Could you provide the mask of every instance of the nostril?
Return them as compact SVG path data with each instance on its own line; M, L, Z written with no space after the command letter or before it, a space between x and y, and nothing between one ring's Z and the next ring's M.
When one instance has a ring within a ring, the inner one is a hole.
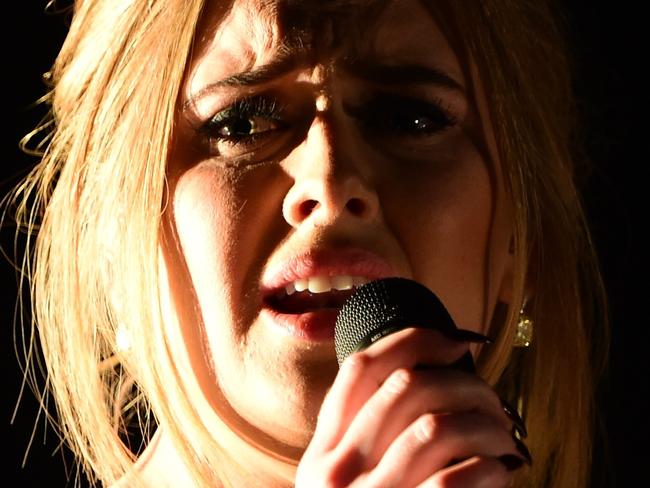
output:
M358 216L363 216L365 211L366 207L364 203L361 199L357 198L351 198L347 204L347 208L353 215Z
M307 218L319 204L316 200L304 200L299 206L298 210L301 219Z

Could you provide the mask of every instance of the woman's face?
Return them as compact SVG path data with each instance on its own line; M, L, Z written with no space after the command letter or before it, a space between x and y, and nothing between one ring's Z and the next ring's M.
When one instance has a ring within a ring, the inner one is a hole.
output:
M200 361L213 374L237 415L256 429L290 446L305 447L311 437L320 403L337 370L332 334L336 309L351 290L337 292L363 280L392 276L412 277L439 295L459 327L485 333L496 302L507 294L512 264L508 250L511 228L502 179L480 93L434 21L418 0L394 1L362 32L354 53L345 46L338 50L312 50L309 42L292 43L285 20L271 8L243 1L227 12L214 1L205 12L196 38L195 49L182 89L172 154L168 169L171 200L165 212L180 251L166 263L178 294L193 292L198 319L181 325L202 338L205 358ZM313 291L292 292L307 285ZM330 31L322 18L323 35Z

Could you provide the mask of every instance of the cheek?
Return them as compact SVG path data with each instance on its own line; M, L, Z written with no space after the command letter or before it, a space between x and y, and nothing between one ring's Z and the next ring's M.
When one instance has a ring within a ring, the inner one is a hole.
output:
M221 328L222 333L229 329L236 336L245 333L246 326L258 312L255 297L261 266L260 259L269 253L264 248L272 248L280 237L277 221L281 214L274 209L281 208L279 203L270 204L274 199L272 176L266 171L251 172L243 175L232 175L218 168L205 164L189 169L179 178L174 190L173 205L174 218L182 250L201 309L204 321L208 330L215 330L217 324L230 324Z
M228 289L233 275L230 271L234 261L233 249L236 249L236 241L234 210L236 201L224 185L198 166L186 172L179 179L174 190L173 199L173 216L182 253L187 265L192 284L202 309L203 319L206 324L218 319L220 311L228 310L225 306L229 299Z
M460 327L476 329L479 324L485 324L484 307L492 294L486 288L486 265L489 261L490 231L495 210L494 193L494 179L488 165L474 146L465 140L447 147L453 148L433 160L412 165L407 164L400 168L400 176L395 178L396 182L386 194L386 198L395 199L395 204L385 205L385 212L394 212L387 218L410 259L414 277L428 286L439 295Z

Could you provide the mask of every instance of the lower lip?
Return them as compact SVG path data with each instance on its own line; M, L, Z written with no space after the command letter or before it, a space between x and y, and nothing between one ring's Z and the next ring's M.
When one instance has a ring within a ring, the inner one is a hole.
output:
M284 333L299 339L311 342L334 342L334 326L339 311L335 309L327 309L299 314L285 314L269 308L264 308L263 312L270 320L272 324L280 328Z

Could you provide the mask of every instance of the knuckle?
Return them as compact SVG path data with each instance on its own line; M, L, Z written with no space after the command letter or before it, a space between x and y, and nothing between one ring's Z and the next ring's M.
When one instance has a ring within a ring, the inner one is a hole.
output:
M398 396L407 390L414 381L414 375L412 371L403 368L399 368L392 373L383 385L382 391L386 396L391 397Z
M344 361L342 367L347 369L348 373L355 374L361 374L369 368L372 362L372 358L364 351L362 351L353 354L347 357Z
M447 438L452 437L454 432L457 427L455 419L455 415L438 415L432 414L433 418L434 425L433 427L434 431L434 435L439 438Z
M432 441L438 430L438 420L436 415L432 413L427 413L420 416L415 423L413 433L417 441L424 444Z

